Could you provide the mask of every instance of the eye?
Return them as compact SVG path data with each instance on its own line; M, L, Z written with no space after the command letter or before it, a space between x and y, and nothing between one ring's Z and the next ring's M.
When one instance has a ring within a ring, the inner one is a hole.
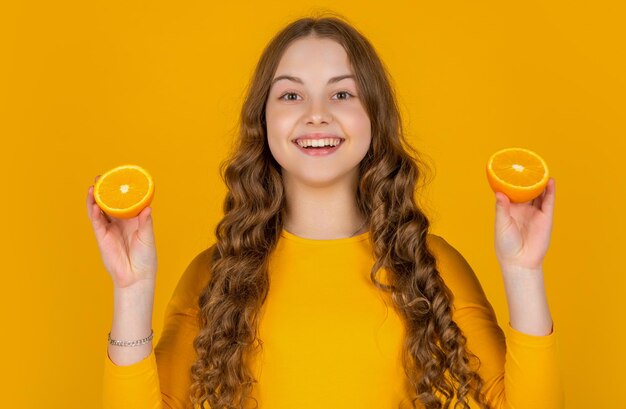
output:
M354 95L347 91L340 91L335 94L335 95L340 96L345 96L337 99L349 99L353 97L354 97Z
M279 99L288 101L292 101L297 100L298 94L297 94L293 92L286 92L286 93L280 96ZM296 97L294 98L285 98L287 95L287 97L292 96Z

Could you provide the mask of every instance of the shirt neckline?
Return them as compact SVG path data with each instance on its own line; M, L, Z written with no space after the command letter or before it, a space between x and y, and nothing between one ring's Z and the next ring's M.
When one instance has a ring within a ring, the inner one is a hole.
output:
M358 242L363 241L369 239L370 235L370 231L369 230L365 232L351 237L332 239L313 239L301 237L294 234L288 231L283 228L281 232L280 236L288 240L302 243L315 245L336 244L342 244L347 243Z

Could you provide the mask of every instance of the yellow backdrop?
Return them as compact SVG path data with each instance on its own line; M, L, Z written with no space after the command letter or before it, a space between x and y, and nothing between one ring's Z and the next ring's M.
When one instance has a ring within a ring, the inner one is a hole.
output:
M626 363L623 352L626 270L620 257L625 246L624 200L626 195L623 179L625 121L624 2L600 0L586 5L579 1L480 2L364 1L134 2L66 1L3 2L0 8L0 168L3 280L2 310L5 317L1 345L3 408L95 408L100 399L101 371L112 314L112 285L101 261L85 208L85 197L95 175L123 163L140 163L155 177L156 193L153 205L159 264L154 324L157 339L161 332L164 308L181 273L191 259L214 241L213 230L220 217L224 188L217 169L233 139L242 96L260 52L271 36L288 22L311 11L332 10L347 17L377 48L393 76L411 140L433 161L435 180L421 193L435 231L460 250L474 268L503 325L508 317L504 290L493 247L494 198L485 180L484 165L491 152L507 146L525 146L546 158L557 185L555 224L545 269L550 305L559 338L568 408L618 408Z

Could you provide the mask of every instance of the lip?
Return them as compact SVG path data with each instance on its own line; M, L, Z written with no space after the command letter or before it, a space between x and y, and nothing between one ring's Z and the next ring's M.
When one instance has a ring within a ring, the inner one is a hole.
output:
M297 139L292 142L296 147L299 150L306 155L311 156L327 156L332 154L336 152L343 144L344 140L343 138L339 138L340 140L339 144L333 147L327 147L321 148L309 149L302 147L297 143ZM317 138L320 139L325 139L323 138Z
M297 140L304 139L318 140L323 139L339 139L343 142L345 138L340 137L337 135L329 133L321 133L317 132L319 133L310 133L299 136L291 141L295 143L296 143Z

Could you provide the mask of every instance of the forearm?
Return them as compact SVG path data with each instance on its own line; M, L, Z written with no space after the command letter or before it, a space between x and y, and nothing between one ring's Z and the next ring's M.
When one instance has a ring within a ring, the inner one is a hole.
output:
M154 282L147 281L135 284L131 287L123 288L114 288L114 310L111 331L111 339L129 341L143 339L150 335L152 324L152 316L154 296ZM143 359L149 355L152 349L152 342L132 347L108 345L108 353L111 361L117 365L130 365Z
M504 268L502 270L508 306L510 325L518 331L531 335L542 336L550 334L553 324L551 315L549 309L545 288L544 275L542 270L536 271L529 271L521 269L510 269Z

